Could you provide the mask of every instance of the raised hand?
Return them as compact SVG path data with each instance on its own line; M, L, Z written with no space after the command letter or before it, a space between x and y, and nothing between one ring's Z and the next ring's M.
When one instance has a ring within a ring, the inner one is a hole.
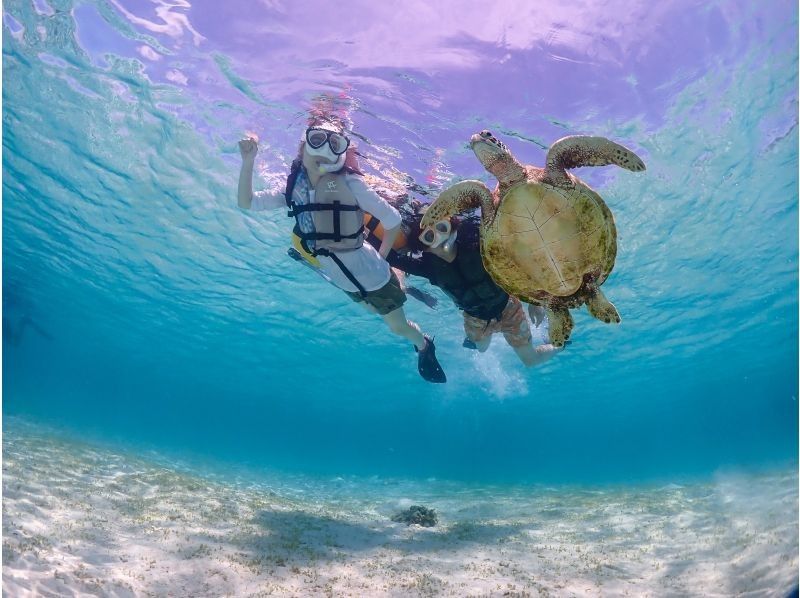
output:
M239 141L238 144L241 156L243 160L254 160L258 150L258 144L256 138L249 137Z

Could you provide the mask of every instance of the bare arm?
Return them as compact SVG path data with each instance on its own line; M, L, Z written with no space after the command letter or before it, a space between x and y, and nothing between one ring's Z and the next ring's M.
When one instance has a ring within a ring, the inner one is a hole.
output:
M252 181L255 159L258 149L257 141L252 138L242 139L238 144L242 159L242 164L239 177L238 186L238 206L243 209L250 209L252 204L253 194Z
M378 250L380 255L385 259L389 253L401 229L402 220L398 211L370 188L358 177L353 176L347 178L349 188L354 195L361 208L379 220L383 226L384 230L382 242Z
M384 232L382 241L378 251L381 256L386 259L401 229L401 225L399 224L396 226L389 229L384 228Z
M531 367L540 365L549 360L563 350L558 348L551 344L540 345L535 347L530 344L522 345L514 348L515 352L526 367Z
M253 138L248 138L240 141L239 146L242 157L242 165L239 178L237 195L238 205L241 209L262 210L268 210L280 208L286 205L284 193L265 191L253 192L252 183L255 157L258 150L257 141Z

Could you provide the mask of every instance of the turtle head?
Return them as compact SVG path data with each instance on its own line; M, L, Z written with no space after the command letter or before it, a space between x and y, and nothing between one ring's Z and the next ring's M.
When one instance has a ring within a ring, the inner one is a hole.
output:
M508 184L524 177L524 168L513 156L508 148L488 130L484 130L471 136L470 145L476 156L487 170L496 177L500 183Z

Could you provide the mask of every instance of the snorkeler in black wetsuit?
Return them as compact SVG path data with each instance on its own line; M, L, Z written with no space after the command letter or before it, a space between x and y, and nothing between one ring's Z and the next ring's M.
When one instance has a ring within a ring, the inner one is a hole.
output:
M480 254L479 221L475 216L438 222L433 229L420 230L421 213L407 218L403 225L408 228L406 253L391 252L387 259L392 266L412 275L422 276L444 291L463 313L466 337L465 346L486 352L494 332L502 332L506 340L526 366L538 365L553 355L556 349L549 344L533 348L530 328L520 301L510 296L494 282L484 267Z
M441 288L454 302L460 310L473 317L486 321L499 319L510 298L491 278L483 266L479 247L478 224L474 218L465 219L452 228L450 236L434 248L419 239L419 216L409 223L410 231L407 248L410 252L393 256L390 264L409 274L427 278L432 284ZM449 242L451 236L453 241Z

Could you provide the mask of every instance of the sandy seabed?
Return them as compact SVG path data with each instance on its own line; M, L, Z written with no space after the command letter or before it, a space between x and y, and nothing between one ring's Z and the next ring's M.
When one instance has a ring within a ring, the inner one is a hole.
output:
M543 596L786 596L798 580L798 481L796 468L757 474L719 474L703 483L595 488L530 486L478 487L445 482L341 478L325 480L269 474L255 480L198 473L156 457L140 457L126 452L71 440L30 423L6 417L3 444L3 595L10 596ZM407 527L389 520L393 513L414 503L436 508L441 523L433 528Z

